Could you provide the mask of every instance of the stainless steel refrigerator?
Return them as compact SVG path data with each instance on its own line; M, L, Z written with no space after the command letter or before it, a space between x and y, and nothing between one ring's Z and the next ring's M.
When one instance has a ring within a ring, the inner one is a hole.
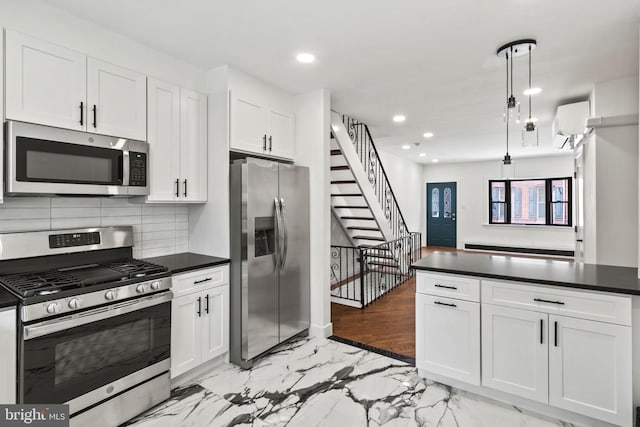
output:
M256 357L294 336L305 333L309 327L309 265L310 261L309 242L309 172L305 167L249 157L235 161L231 166L230 189L231 261L231 301L230 360L244 368L252 367Z

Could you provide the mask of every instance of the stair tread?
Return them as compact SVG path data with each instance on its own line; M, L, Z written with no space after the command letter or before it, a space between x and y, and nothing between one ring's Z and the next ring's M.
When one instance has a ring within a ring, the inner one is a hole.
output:
M341 165L339 166L331 166L330 170L336 170L334 171L343 170L350 170L349 166L345 165Z
M379 241L383 241L384 243L385 239L383 237L367 236L360 235L356 236L353 236L354 239L364 240Z
M362 197L364 196L360 193L346 193L342 194L338 193L332 193L331 196L334 197Z
M372 259L393 259L395 258L391 255L387 254L374 254L370 253L367 251L365 255L366 255L367 258Z
M360 248L367 250L388 251L387 252L390 250L387 248L379 248L378 245L365 244L361 244L357 247Z
M366 221L376 220L372 217L352 216L351 216L343 216L339 217L342 219L361 220L368 220Z
M350 226L346 228L352 230L375 231L380 232L380 231L378 227L374 227L356 226Z
M339 149L332 149L330 152L330 153L332 156L335 155L342 155L342 151Z
M341 205L340 205L333 206L334 209L369 209L369 206L364 205L362 206Z
M393 261L389 262L379 261L371 261L367 262L371 265L374 265L388 267L392 267L396 268L400 266L399 265L397 262Z
M331 184L356 184L356 181L354 180L333 180L332 179Z

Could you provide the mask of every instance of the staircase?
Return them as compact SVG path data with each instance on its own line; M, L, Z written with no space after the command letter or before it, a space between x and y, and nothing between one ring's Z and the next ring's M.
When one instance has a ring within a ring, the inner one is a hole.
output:
M332 111L331 118L331 208L353 246L332 246L332 301L363 308L412 275L410 264L417 259L420 248L420 234L409 232L366 124L359 122Z

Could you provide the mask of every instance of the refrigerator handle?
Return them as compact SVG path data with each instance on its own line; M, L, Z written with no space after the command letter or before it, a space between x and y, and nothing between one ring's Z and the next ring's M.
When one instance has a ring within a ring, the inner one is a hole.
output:
M283 248L281 260L281 268L284 268L286 262L288 247L288 227L286 222L285 205L284 198L280 198L280 206L283 228Z
M276 196L274 199L274 206L276 221L276 246L274 254L275 258L275 271L279 271L281 262L282 239L281 238L282 228L280 210L280 204L279 200Z

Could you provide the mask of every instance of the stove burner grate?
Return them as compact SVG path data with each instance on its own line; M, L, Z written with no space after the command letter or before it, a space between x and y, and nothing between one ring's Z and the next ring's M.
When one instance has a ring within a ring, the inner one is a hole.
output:
M0 282L15 291L23 297L28 297L38 295L47 295L70 289L78 288L83 286L82 282L64 273L53 270L34 273L22 273L7 275L0 277Z

